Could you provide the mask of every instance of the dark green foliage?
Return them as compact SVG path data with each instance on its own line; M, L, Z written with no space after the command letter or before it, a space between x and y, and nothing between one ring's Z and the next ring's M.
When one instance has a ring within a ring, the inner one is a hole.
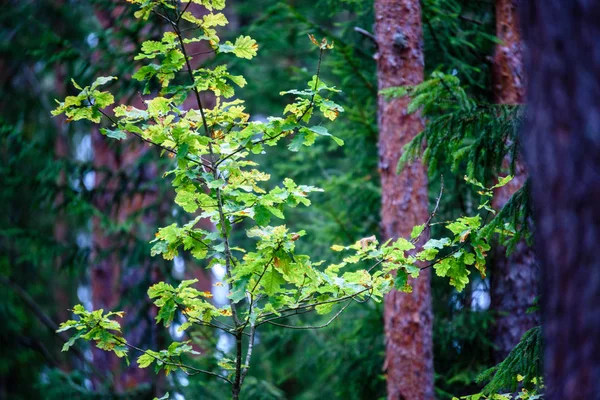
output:
M529 198L530 183L528 179L519 190L514 193L508 201L493 219L489 222L487 226L481 230L480 235L490 241L495 234L499 234L499 240L506 248L507 254L511 254L520 241L525 240L530 247L532 245L533 235L529 225L532 218L532 211L530 207Z
M542 365L541 361L542 347L542 331L541 327L535 327L525 333L518 344L514 348L506 359L499 364L483 372L477 379L478 382L484 382L489 381L483 389L483 394L489 394L498 393L504 390L515 392L519 386L519 382L522 381L526 389L533 388L533 381L542 376Z
M463 174L471 179L490 184L501 175L514 174L520 146L519 130L523 120L523 106L513 106L478 103L470 98L457 77L435 71L428 80L414 87L392 88L383 91L386 96L395 97L407 95L411 97L410 112L421 111L428 120L425 130L405 146L405 150L399 162L398 170L419 157L427 164L429 175L434 176L449 168L452 173L459 176ZM532 241L529 226L531 212L528 200L528 184L515 193L488 225L479 234L490 242L495 233L500 233L500 239L507 247L509 254L522 238ZM511 160L507 166L506 159Z
M434 174L438 169L440 164L445 162L452 166L453 171L457 171L462 164L466 164L466 172L467 176L489 183L494 176L506 171L502 171L502 162L506 154L515 155L518 144L518 140L516 136L518 121L518 115L514 107L506 106L478 105L471 109L460 109L450 113L444 114L428 123L425 134L427 146L423 158ZM515 167L513 163L511 170Z
M423 160L427 165L429 174L434 175L445 165L450 166L452 172L457 173L464 171L467 176L484 183L489 183L501 173L513 173L519 147L519 128L522 122L522 107L478 103L470 98L457 77L439 72L434 72L430 78L421 84L410 88L393 88L383 91L388 97L395 97L407 95L411 97L409 112L420 110L428 120L425 130L406 146L398 167L400 169L413 160L422 156ZM507 171L503 171L503 161L507 156L512 162ZM425 148L421 145L425 140Z
M490 98L491 78L491 64L489 56L493 53L494 46L498 41L495 35L494 2L484 0L480 1L460 0L421 0L422 9L426 68L429 72L441 69L448 72L455 71L461 80L465 81L474 95L480 98Z
M258 357L255 377L271 382L286 393L286 398L308 399L331 398L366 399L385 397L385 381L383 376L382 363L385 349L382 339L382 325L381 320L382 304L366 303L351 305L337 321L326 329L311 331L282 331L276 327L265 331L261 340L261 346L266 352ZM314 319L305 319L301 324L312 323Z
M491 314L481 310L472 304L471 291L458 295L454 293L440 297L434 298L434 309L436 313L436 318L434 322L434 351L436 356L435 361L437 369L436 373L436 390L439 398L450 398L456 395L464 395L473 393L479 390L475 380L479 373L489 366L489 356L492 350L493 344L486 336L493 321ZM441 293L442 282L435 278L433 283L437 293ZM473 285L478 290L484 290L480 285ZM476 279L476 284L482 281Z
M0 181L3 185L0 195L0 206L4 211L0 217L0 274L2 278L0 300L0 317L7 322L0 329L1 352L0 357L0 395L13 399L48 398L113 398L114 389L110 384L92 389L89 379L96 377L78 355L61 355L62 340L39 318L42 314L55 322L68 315L67 308L74 303L81 293L88 302L89 290L88 266L91 262L91 216L96 217L104 232L118 238L113 248L98 253L96 260L111 254L120 254L133 268L124 268L124 276L133 276L135 267L148 264L151 232L141 220L157 211L161 204L154 204L119 223L96 207L96 199L108 195L111 202L118 203L132 194L152 189L161 192L160 187L147 180L149 154L139 158L128 170L115 171L93 165L89 126L73 125L50 119L47 113L55 106L53 98L70 93L68 75L85 82L101 70L122 74L121 57L132 50L117 43L136 43L138 33L147 25L130 23L131 13L122 13L110 22L127 27L119 32L102 28L97 18L99 9L108 15L118 5L111 1L69 2L43 0L34 2L10 1L4 5L0 21L0 52L2 76L0 80ZM17 294L18 287L27 292L40 314L36 314ZM122 300L126 305L143 294L133 289ZM132 85L123 79L114 89L132 91ZM106 181L94 184L94 174L105 173ZM140 398L140 392L149 392L147 387L134 390L133 398ZM58 242L55 230L65 228L64 237ZM147 307L141 307L139 317L131 320L137 325ZM107 188L107 180L120 181L116 187ZM78 373L66 374L60 370L77 369ZM168 275L170 266L163 264L164 274ZM56 152L59 140L63 145L61 152ZM153 340L152 335L145 335L144 339ZM151 279L149 274L140 280ZM151 32L157 28L148 26Z

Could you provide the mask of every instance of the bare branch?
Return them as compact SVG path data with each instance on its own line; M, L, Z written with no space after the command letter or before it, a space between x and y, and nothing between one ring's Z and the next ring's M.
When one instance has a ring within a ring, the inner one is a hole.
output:
M249 370L250 363L253 350L255 336L256 330L256 326L253 324L251 324L250 332L250 336L249 340L248 347L244 364L246 365L243 369L241 374L240 385L242 385Z
M378 46L378 43L376 38L375 35L360 27L356 26L354 27L354 31L370 39L375 45L376 46Z
M431 226L431 222L435 216L439 208L440 202L443 194L444 188L444 184L443 175L441 175L441 183L440 192L437 198L437 200L433 210L432 211L428 219L425 223L425 227L429 230ZM412 240L411 239L411 243L415 244L418 241L425 229L423 229L419 235Z

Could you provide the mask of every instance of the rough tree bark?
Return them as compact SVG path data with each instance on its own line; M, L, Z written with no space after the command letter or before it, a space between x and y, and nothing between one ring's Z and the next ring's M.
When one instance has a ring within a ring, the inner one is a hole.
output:
M537 313L528 314L527 310L532 304L537 294L537 263L533 250L521 241L510 256L506 257L506 249L501 246L495 248L495 254L490 283L491 308L496 312L496 320L492 330L493 341L496 348L494 352L494 361L498 363L505 359L526 331L540 324ZM496 47L493 68L494 96L497 104L520 104L524 102L525 92L525 84L523 76L522 45L517 9L517 0L496 0L496 35L503 42ZM496 190L493 205L495 209L501 209L515 192L522 187L528 177L522 162L519 158L515 163L514 179L507 185ZM508 156L504 161L506 170L512 161Z
M413 281L414 291L410 294L394 291L386 296L384 314L386 338L386 360L388 399L422 400L433 399L432 315L429 272L425 271L418 279ZM384 239L409 236L413 226L424 223L428 215L427 176L424 166L418 161L404 169L400 174L396 174L396 166L404 145L424 128L420 115L407 113L408 98L404 98L387 101L380 95L378 120L379 128L379 165L382 187L382 231ZM424 63L422 45L421 7L418 0L375 0L376 34L378 45L377 61L379 89L395 86L414 85L422 82Z
M503 104L523 104L525 96L525 84L523 71L522 50L522 43L517 10L517 0L496 0L496 35L503 42L497 46L494 56L493 74L494 94L496 103Z
M525 58L528 81L528 119L524 133L526 156L532 182L532 193L535 207L536 245L541 267L542 293L541 301L545 347L544 359L548 400L561 400L598 399L600 376L600 258L598 252L600 237L600 26L600 2L588 0L530 0L523 3L522 21L527 49Z

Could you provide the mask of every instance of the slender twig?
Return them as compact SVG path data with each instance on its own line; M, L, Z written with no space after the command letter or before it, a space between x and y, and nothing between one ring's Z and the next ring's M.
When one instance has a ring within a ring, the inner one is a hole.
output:
M223 237L223 241L225 249L225 269L226 275L229 281L233 282L231 271L231 263L233 258L229 242L229 237L227 233L226 219L223 208L223 202L220 189L218 188L216 189L219 217L219 223L221 227L221 236ZM239 318L237 314L237 310L235 304L230 301L230 305L234 322L237 329L241 324ZM217 178L215 170L215 179Z
M173 23L168 17L162 14L155 10L152 11L152 12L166 21L171 24Z
M372 298L373 294L373 290L371 289L369 293L369 296L367 297L363 300L358 300L355 298L350 299L358 303L365 303L369 301Z
M373 94L377 95L377 90L361 71L360 68L352 57L348 53L351 51L360 55L366 59L372 60L372 54L369 54L360 47L353 46L347 43L341 38L336 36L331 32L325 29L320 25L309 20L296 10L291 4L285 3L284 7L288 9L298 20L327 37L334 38L334 41L342 47L341 53L344 58L355 74ZM375 46L377 46L377 42L375 40Z
M201 320L190 315L182 308L180 304L176 304L178 309L182 312L183 315L187 318L193 323L199 325L213 328L221 330L229 334L234 335L233 331L235 330L232 327L228 326L223 323L219 321L214 321L221 323L227 327L222 327L212 323Z
M314 311L313 309L307 309L299 310L292 309L284 311L281 312L295 311L289 314L281 315L280 315L269 319L264 321L257 325L258 326L264 324L262 323L267 323L273 321L290 317L297 315L300 315L308 313Z
M318 86L322 61L324 50L323 48L320 48L319 56L317 66L317 71L315 77L315 84L313 88L313 92L309 105L297 120L298 124L304 117L313 107L314 105L314 100L317 93Z
M369 269L366 271L370 273L372 270L385 261L386 260L382 259L380 260L369 268Z
M441 175L441 183L440 192L437 198L436 204L435 205L428 219L425 224L425 228L430 229L431 225L431 222L435 216L439 208L440 202L443 194L444 188L444 184L443 175ZM417 243L425 229L424 229L419 233L420 234L410 241L414 244Z
M181 12L177 18L177 24L180 21L183 15L187 10L188 8L192 3L192 1L189 1L188 3Z
M201 240L192 235L190 231L190 233L186 234L191 238L204 246L208 249L213 249L213 247L205 243Z
M216 52L216 49L212 49L212 50L198 52L190 54L188 55L191 57L197 56L198 55L202 55L214 53Z
M368 287L353 294L334 299L303 305L293 308L283 309L285 310L279 310L278 313L284 313L282 312L301 310L308 308L313 308L317 306L326 304L337 303L350 299L359 295L367 291L372 290L372 287ZM276 313L273 312L262 315L262 317L266 317L272 315L276 315ZM257 326L262 325L270 320L264 320L257 324Z
M272 255L270 259L265 265L265 267L260 275L258 279L255 283L250 293L253 293L254 291L258 286L261 280L265 274L267 270L268 269L275 258L275 254L280 248L282 244L283 243L279 243L276 249L274 250Z
M242 330L246 328L249 323L251 326L251 339L252 337L252 332L255 328L251 321L251 316L255 303L259 301L260 297L257 297L255 300L253 297L253 292L258 286L263 277L273 261L275 257L275 253L281 248L282 243L279 243L277 247L274 251L272 256L270 260L266 263L264 268L251 291L248 293L249 299L249 303L248 316L245 322L241 328Z
M200 112L203 125L205 132L207 137L211 137L203 107L199 91L195 83L195 79L193 75L193 70L190 63L190 58L187 53L183 38L177 24L172 23L174 31L178 38L183 55L186 62L188 73L193 85L193 91L195 95L198 107ZM211 147L211 154L212 152L212 145Z
M298 287L297 294L295 301L298 302L299 299L301 294L302 290L304 287L306 281L307 275L308 274L304 273L303 280L300 286Z
M241 152L245 150L249 147L264 143L268 141L273 140L283 135L286 131L283 131L278 134L274 136L258 140L251 142L251 146L244 146L242 145L237 148L231 153L219 160L215 163L215 167L217 167L221 164L228 159Z
M459 19L478 25L483 25L484 23L480 21L474 19L463 15L459 15Z
M374 46L378 46L378 43L375 35L360 27L356 26L353 28L355 32L359 33L368 38L376 45Z
M181 29L180 30L182 33L191 31L201 29L201 27L194 25L192 26L187 28Z
M352 301L348 301L334 316L325 323L321 325L297 326L277 323L270 321L265 321L268 323L277 326L291 329L302 330L317 329L321 329L326 327L330 325L333 321L339 317L344 310L352 303Z
M129 131L128 132L149 144L155 146L176 156L178 153L176 150L169 148L145 138L137 132ZM185 159L196 164L200 166L205 167L212 169L212 165L206 164L202 161L195 160L187 156L186 155ZM118 124L116 120L102 110L98 108L98 111L112 123L113 125L118 126Z
M191 321L191 322L200 326L209 327L221 330L222 331L231 335L235 335L235 334L232 330L228 328L224 328L217 325L216 324L208 323L198 319L190 317L189 315L185 314Z
M289 2L280 2L281 6L285 8L291 12L296 18L324 36L334 38L335 42L341 46L349 48L353 47L354 51L362 56L366 59L372 59L372 54L368 53L359 47L354 47L344 41L342 37L336 36L330 31L324 28L323 29L323 25L313 22L308 19L301 13Z

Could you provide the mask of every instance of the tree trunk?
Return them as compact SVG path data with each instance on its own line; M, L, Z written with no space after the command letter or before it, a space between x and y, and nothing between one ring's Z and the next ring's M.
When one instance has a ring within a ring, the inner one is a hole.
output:
M429 271L425 271L413 283L414 289L411 295L394 291L386 296L384 314L386 338L386 360L388 399L422 400L433 399L432 315ZM423 122L419 115L407 113L408 98L394 99L388 102L380 95L378 120L379 128L379 165L382 187L382 231L384 239L409 236L413 226L424 223L428 216L427 178L424 166L418 161L404 169L400 174L396 174L396 166L404 145L424 128ZM423 65L421 11L419 0L377 0L375 4L378 76L379 90L393 86L414 85L423 81Z
M494 360L497 364L505 359L526 331L539 324L538 313L527 314L527 310L532 304L537 294L537 264L533 250L521 241L510 256L506 257L506 249L499 245L494 250L495 256L490 281L491 308L496 312L496 320L492 330L492 335L495 347ZM496 0L496 30L498 38L503 42L496 47L493 69L494 95L497 104L519 104L524 102L525 90L523 75L522 44L517 12L517 0ZM516 160L514 178L509 184L496 190L493 204L495 209L500 210L515 192L522 187L528 177L521 160ZM503 163L507 170L512 160L507 156Z
M545 347L544 360L548 400L561 400L598 399L600 376L600 259L598 252L600 237L600 26L600 2L587 0L530 0L523 4L523 26L527 48L526 57L529 102L528 119L524 134L527 161L532 180L532 194L535 207L536 239L537 253L540 260L542 285L542 312Z
M520 104L524 102L525 94L525 86L523 70L522 53L522 43L517 12L517 0L496 0L496 35L503 42L497 46L494 57L493 74L494 94L496 103L501 104Z
M95 216L92 221L92 248L90 277L93 309L115 310L120 300L120 289L121 261L118 256L120 252L113 240L105 233L101 223L101 217ZM113 154L113 150L107 145L106 140L97 129L93 127L92 136L92 145L94 157L93 164L98 170L95 177L95 188L98 192L94 197L94 206L104 215L110 215L112 220L114 209L118 208L112 197L118 187L118 182L107 174L118 175L118 164ZM115 386L118 391L123 390L120 384L119 361L114 354L93 348L93 363L100 371L109 371L113 377Z
M94 207L113 223L118 224L125 222L128 218L137 213L138 223L131 231L124 234L107 232L100 216L94 216L92 220L92 247L90 275L93 308L108 310L123 309L126 313L123 323L127 341L137 344L156 341L157 337L157 326L150 322L150 314L145 312L147 302L129 302L125 305L121 304L123 298L130 292L136 289L146 276L151 276L150 281L157 280L157 268L145 260L139 264L127 264L130 252L136 244L132 238L139 232L138 227L144 224L156 225L156 214L143 211L157 202L157 190L153 188L140 190L157 175L157 169L153 164L137 164L148 148L132 139L121 144L102 135L97 127L92 127L91 138L94 157L93 162L95 170L95 184ZM110 371L113 377L114 390L119 393L134 389L142 384L153 382L160 384L151 372L132 366L124 368L122 362L114 354L92 347L93 364L101 371ZM122 10L97 9L95 15L104 29L114 29L116 18ZM133 105L139 108L144 108L141 100L138 96L134 101ZM97 63L102 55L95 51L91 60ZM124 46L122 42L115 46Z

